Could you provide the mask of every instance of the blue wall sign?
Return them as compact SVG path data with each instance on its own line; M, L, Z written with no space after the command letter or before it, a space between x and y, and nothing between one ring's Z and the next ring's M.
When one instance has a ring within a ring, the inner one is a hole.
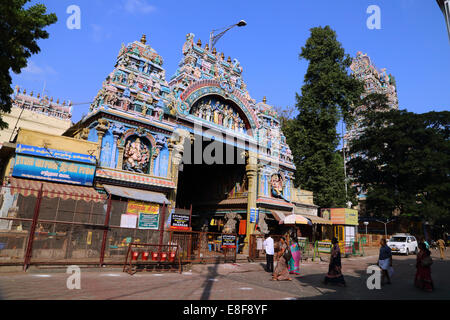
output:
M38 147L34 146L18 144L16 148L16 153L21 154L25 154L34 156L50 158L55 159L60 159L70 161L79 162L83 163L96 164L96 158L95 156L77 153L58 150Z
M77 163L54 159L39 158L16 154L15 164L13 170L12 176L17 177L43 180L55 182L59 182L87 186L92 186L95 173L95 165L90 165Z

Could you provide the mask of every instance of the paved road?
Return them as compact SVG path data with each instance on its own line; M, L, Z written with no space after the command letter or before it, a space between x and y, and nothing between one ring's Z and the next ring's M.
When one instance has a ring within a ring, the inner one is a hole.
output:
M293 277L293 281L270 281L270 274L264 272L261 263L224 264L218 265L194 265L191 271L185 270L182 274L174 273L138 273L132 276L121 272L117 269L82 271L81 280L81 289L68 290L66 284L68 274L51 270L41 270L24 273L0 273L0 299L108 299L208 300L225 299L241 300L312 299L450 299L450 278L448 274L450 263L450 249L444 261L439 260L437 254L433 253L434 263L432 267L432 275L436 289L431 293L422 292L412 286L415 272L415 256L395 256L394 261L395 274L391 285L383 286L381 290L368 290L366 284L367 277L366 268L377 261L376 256L343 259L343 271L348 287L324 286L321 281L328 268L327 262L301 264L302 275Z

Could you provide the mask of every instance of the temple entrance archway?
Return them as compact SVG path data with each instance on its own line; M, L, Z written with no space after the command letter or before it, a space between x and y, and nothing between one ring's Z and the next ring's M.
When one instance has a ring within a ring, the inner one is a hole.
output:
M222 232L227 220L225 216L229 212L236 212L244 221L246 217L247 205L248 182L246 171L245 150L222 142L205 140L200 136L195 136L194 143L185 146L183 161L179 169L176 202L176 207L189 209L192 204L192 230L201 231ZM239 229L239 219L237 219L234 232L238 233ZM202 156L197 156L200 151Z

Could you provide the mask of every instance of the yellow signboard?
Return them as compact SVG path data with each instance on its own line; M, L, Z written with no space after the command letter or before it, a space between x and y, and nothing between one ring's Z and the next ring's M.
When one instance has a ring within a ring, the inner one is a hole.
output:
M348 225L358 225L358 211L354 209L345 208L345 224Z
M135 215L139 215L139 213L152 214L159 214L159 206L160 205L151 203L139 201L130 200L128 201L127 210L127 214Z

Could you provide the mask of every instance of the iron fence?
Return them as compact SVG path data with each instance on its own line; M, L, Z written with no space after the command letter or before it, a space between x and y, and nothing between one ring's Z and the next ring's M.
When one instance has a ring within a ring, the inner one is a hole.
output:
M170 231L170 236L169 245L178 245L179 249L179 254L181 258L182 262L201 263L226 262L236 262L237 244L235 248L222 248L222 233L187 231ZM238 236L233 234L237 240Z
M236 248L222 248L220 244L221 233L163 230L165 223L160 222L158 230L121 227L121 216L127 212L127 201L97 198L50 191L43 193L42 190L3 186L0 191L0 265L24 265L25 270L31 264L89 264L96 265L111 264L122 265L130 243L157 243L161 245L180 244L180 255L182 262L236 262ZM164 207L160 211L163 220L168 217Z

